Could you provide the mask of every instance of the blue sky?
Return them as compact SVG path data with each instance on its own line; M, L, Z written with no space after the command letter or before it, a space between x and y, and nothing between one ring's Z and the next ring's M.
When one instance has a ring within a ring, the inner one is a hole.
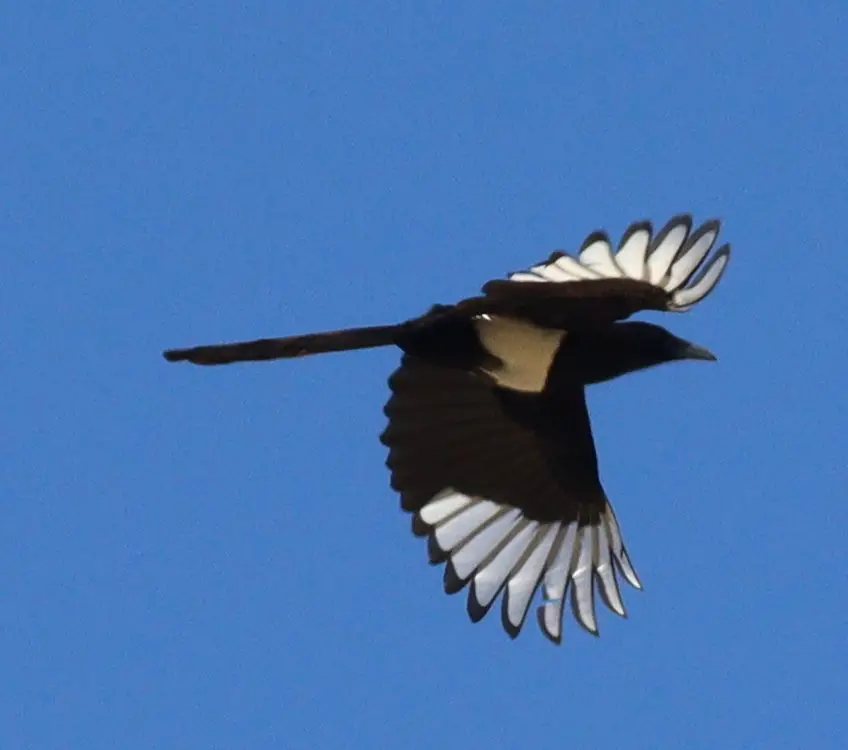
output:
M336 3L20 3L0 12L0 225L3 329L0 583L0 746L5 750L67 748L657 748L837 748L844 742L847 642L845 392L848 267L844 223L848 183L848 15L842 3L692 4L425 3L360 1ZM165 365L158 353L166 347L395 321L476 292L483 282L579 242L598 226L617 234L638 217L664 220L680 211L722 218L734 258L717 292L694 312L662 321L719 354L719 365L683 364L638 374L589 391L601 472L646 591L626 590L627 622L603 610L597 640L567 621L564 644L554 648L531 626L511 643L494 617L472 626L461 596L447 597L390 489L379 435L395 352L386 350L211 370Z

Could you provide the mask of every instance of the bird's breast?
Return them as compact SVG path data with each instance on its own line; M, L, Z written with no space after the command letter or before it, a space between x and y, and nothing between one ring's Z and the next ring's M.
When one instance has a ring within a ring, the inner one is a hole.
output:
M497 364L484 366L483 370L488 374L502 387L525 392L541 392L544 388L554 358L565 336L565 331L543 328L523 320L503 316L486 315L475 318L473 322L481 344L496 360Z

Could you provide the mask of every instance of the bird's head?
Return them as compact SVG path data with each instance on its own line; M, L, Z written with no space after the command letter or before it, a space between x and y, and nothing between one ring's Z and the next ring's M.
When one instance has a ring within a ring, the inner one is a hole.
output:
M644 322L620 322L604 328L574 334L570 341L571 349L571 368L576 369L584 383L589 384L606 381L624 374L675 360L696 360L715 361L716 357L707 349L680 338L660 326Z

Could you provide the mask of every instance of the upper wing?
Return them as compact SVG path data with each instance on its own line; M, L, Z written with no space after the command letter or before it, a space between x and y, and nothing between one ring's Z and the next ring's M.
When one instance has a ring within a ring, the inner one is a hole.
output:
M692 216L681 214L670 219L655 235L649 221L634 222L623 235L615 252L606 232L596 231L587 237L576 256L560 251L555 252L546 260L527 269L510 274L507 280L490 281L482 289L488 297L511 298L517 295L540 300L559 298L561 304L569 298L575 311L586 310L604 319L620 319L642 309L684 311L704 298L717 284L729 260L730 246L726 244L710 255L720 229L720 221L708 220L692 232ZM538 282L524 285L520 294L516 285L521 282Z

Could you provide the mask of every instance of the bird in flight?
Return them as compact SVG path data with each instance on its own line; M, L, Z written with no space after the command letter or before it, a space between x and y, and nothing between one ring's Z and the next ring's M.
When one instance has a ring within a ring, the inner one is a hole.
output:
M692 307L715 288L730 258L729 244L712 253L721 225L712 219L694 229L690 215L677 215L656 232L648 220L631 224L615 249L605 231L591 232L575 255L559 251L529 268L483 285L482 294L450 305L436 305L419 317L395 324L164 351L166 360L211 365L284 358L393 345L403 350L401 364L389 379L391 395L384 409L389 422L380 439L388 449L387 464L403 510L412 515L412 533L426 537L430 562L444 564L444 589L451 594L468 587L467 610L473 622L484 618L500 594L502 626L513 639L522 628L537 589L542 592L536 616L543 634L556 644L562 641L564 607L569 599L576 621L590 632L597 635L596 592L613 612L625 616L618 578L642 588L625 547L618 522L602 486L585 397L585 387L673 360L715 360L709 350L684 340L655 324L625 320L641 310L682 312Z

